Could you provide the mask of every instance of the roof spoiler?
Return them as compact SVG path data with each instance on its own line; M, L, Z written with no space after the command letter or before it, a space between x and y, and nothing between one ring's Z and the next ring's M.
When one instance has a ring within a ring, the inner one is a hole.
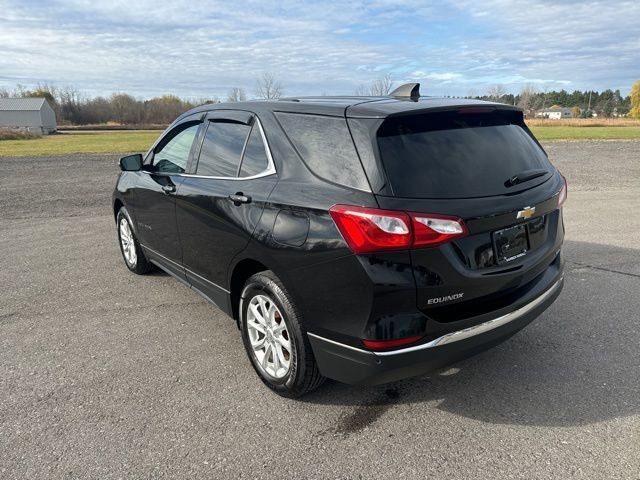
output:
M420 98L420 93L419 91L420 83L408 83L400 86L393 90L388 96L402 98L407 98L416 101Z

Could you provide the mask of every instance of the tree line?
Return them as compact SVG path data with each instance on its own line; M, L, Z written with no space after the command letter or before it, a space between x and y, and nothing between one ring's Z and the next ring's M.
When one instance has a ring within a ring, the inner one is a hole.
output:
M143 100L126 93L114 93L108 96L87 97L74 87L58 87L42 82L32 89L19 85L13 90L0 87L0 97L43 97L47 99L56 113L59 125L94 125L110 123L125 125L163 125L171 123L180 114L198 105L209 103L217 103L222 100L217 97L188 100L169 94ZM601 117L625 116L630 113L633 117L640 109L640 105L635 110L632 105L635 98L640 95L640 81L635 83L631 95L623 97L620 90L589 91L541 90L533 85L527 85L517 94L508 93L502 84L489 87L483 96L471 92L465 97L504 103L521 106L527 116L532 117L539 111L555 105L574 109L574 117L591 117L594 113ZM257 80L252 99L277 99L283 95L282 82L269 73L264 73ZM356 95L388 95L396 83L389 74L373 81L368 85L360 85L356 90ZM247 93L242 87L232 87L223 101L234 102L247 100Z
M64 87L60 88L45 84L40 84L32 90L19 85L14 90L0 89L0 97L41 97L46 98L56 114L58 125L81 125L115 123L124 125L131 124L146 124L150 125L170 123L180 114L199 104L220 101L216 99L203 99L195 102L182 99L174 95L164 95L146 100L137 99L128 93L114 93L109 96L85 97L76 87Z
M503 85L498 84L489 87L484 95L478 95L472 91L463 97L509 104L520 106L528 117L534 117L537 112L553 106L567 107L572 109L574 117L590 118L596 114L600 117L631 116L640 117L640 80L634 84L630 95L622 96L620 90L588 91L575 90L571 93L565 90L551 91L547 88L541 89L532 84L524 86L518 94L507 93L507 88ZM386 74L367 85L360 85L356 90L356 95L364 95L381 96L388 95L393 89L395 83L390 75ZM633 105L637 105L634 110Z
M221 102L220 98L216 97L187 100L171 94L164 95L145 100L136 98L128 93L114 93L108 96L87 97L73 86L59 87L45 83L39 83L36 87L31 89L18 84L14 89L0 88L0 98L15 97L21 98L30 97L41 97L46 98L56 114L58 125L96 125L110 123L125 125L165 125L171 123L177 116L198 105ZM269 73L265 73L256 80L255 98L266 99L276 99L282 95L282 83ZM235 87L230 89L225 100L231 102L248 100L244 88Z
M505 87L501 85L494 85L488 89L484 95L480 96L472 94L468 96L473 98L521 106L527 115L533 117L536 112L555 106L572 108L574 117L590 118L595 113L599 117L605 117L626 116L631 111L631 96L622 96L620 90L588 91L575 90L571 92L564 90L555 91L541 90L533 85L527 85L517 94L507 93Z

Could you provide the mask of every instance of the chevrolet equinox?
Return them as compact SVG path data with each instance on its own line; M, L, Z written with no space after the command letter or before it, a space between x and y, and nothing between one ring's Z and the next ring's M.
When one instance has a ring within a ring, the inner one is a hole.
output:
M158 139L146 155L131 155L120 159L121 172L112 200L121 252L128 269L140 275L158 267L183 282L237 321L249 360L263 383L283 396L297 397L319 386L326 377L350 384L379 384L425 373L476 353L504 341L536 318L558 297L564 283L561 250L564 234L562 206L567 194L566 182L525 124L521 110L508 105L463 99L420 97L418 84L407 84L385 97L325 97L204 105L182 114Z

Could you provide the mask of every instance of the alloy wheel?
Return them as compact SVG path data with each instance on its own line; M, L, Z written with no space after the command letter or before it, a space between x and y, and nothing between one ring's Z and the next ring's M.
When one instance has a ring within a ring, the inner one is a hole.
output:
M125 259L130 266L133 267L136 265L137 259L136 247L135 244L132 231L128 221L125 217L120 220L119 228L120 238L122 249Z
M267 296L259 294L251 298L248 308L246 326L253 355L259 368L268 375L277 379L284 378L289 372L291 366L292 348L290 335L283 316L276 304Z

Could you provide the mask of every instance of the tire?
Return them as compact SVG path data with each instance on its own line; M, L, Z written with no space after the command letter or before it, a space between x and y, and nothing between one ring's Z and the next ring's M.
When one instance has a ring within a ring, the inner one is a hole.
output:
M117 218L117 228L120 250L125 264L130 271L141 275L154 270L155 266L149 262L143 252L134 232L131 219L125 207L123 207L118 211Z
M285 397L293 398L301 396L319 387L326 380L319 372L299 311L286 289L277 276L272 271L266 271L255 274L247 280L241 295L239 323L245 349L253 367L260 378L270 389ZM288 342L289 349L285 348Z

